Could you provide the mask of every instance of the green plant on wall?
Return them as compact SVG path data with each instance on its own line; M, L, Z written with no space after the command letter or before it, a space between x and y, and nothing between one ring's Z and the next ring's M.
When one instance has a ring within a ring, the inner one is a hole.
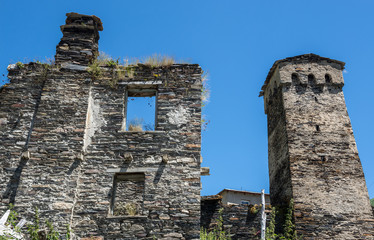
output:
M256 205L251 205L249 208L249 212L254 215L256 215L260 209L261 207L261 205L260 205L254 204Z
M374 198L370 200L371 206L374 207Z
M119 65L119 59L113 60L115 59L111 59L106 62L106 66L110 67L115 68Z
M16 66L20 69L24 68L24 64L22 62L18 62L17 61Z
M46 220L43 228L40 223L39 210L35 208L34 218L27 226L27 232L24 233L16 226L19 220L18 216L18 212L14 211L14 207L11 203L9 207L10 213L8 219L5 225L12 228L17 234L23 235L24 239L35 240L60 240L61 238L59 232L55 230L53 225L50 221ZM71 239L71 230L69 225L67 225L67 230L64 239L69 240ZM0 240L11 239L18 239L17 237L10 235L5 236L0 236Z
M296 231L294 221L293 223L294 202L292 198L289 203L289 205L284 216L283 216L285 220L283 226L283 233L281 234L277 234L276 235L275 230L277 223L276 224L276 219L277 215L281 212L278 209L273 207L272 209L269 226L267 227L265 235L266 240L301 240L303 236L299 236Z
M209 231L203 228L201 228L200 233L200 239L203 240L231 240L230 234L223 230L223 219L222 214L224 209L222 208L220 209L219 210L219 216L217 220L216 219L217 224L215 226L213 230Z
M102 73L99 62L95 59L94 61L93 59L93 62L89 64L88 68L88 72L90 73L92 79L95 80L99 78L102 74Z
M275 220L277 212L276 208L274 206L271 211L270 220L269 224L266 229L265 236L266 240L275 240L277 238L277 234L275 232L276 221Z

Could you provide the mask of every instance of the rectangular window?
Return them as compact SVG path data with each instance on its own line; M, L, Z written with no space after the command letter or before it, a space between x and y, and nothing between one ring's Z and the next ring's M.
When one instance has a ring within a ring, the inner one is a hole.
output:
M245 200L242 200L241 203L243 205L249 205L250 202Z
M144 199L145 181L145 177L144 173L119 173L114 176L113 189L112 201L111 206L111 214L114 216L129 216L142 215L142 212Z
M154 131L156 126L156 114L157 90L150 88L128 88L125 95L125 100L124 117L122 127L122 131Z

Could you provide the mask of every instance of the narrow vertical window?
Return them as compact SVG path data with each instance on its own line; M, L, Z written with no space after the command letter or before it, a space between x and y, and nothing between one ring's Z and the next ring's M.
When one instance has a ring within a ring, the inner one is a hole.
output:
M315 76L313 74L309 74L308 77L308 82L311 86L312 85L316 84Z
M298 75L296 73L292 73L291 78L293 83L296 84L300 82L299 79Z
M327 74L325 74L325 82L327 83L331 83L332 81L331 75Z

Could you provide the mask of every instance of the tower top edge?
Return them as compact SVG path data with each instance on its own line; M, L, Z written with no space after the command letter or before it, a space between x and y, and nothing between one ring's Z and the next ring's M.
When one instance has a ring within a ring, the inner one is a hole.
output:
M293 64L300 63L318 63L324 61L329 63L333 63L337 64L341 66L341 70L344 70L345 66L345 62L340 61L333 59L322 57L318 55L311 53L307 54L305 54L287 58L275 61L269 72L267 76L264 84L261 89L260 95L258 96L263 96L265 90L270 81L271 78L273 74L279 65L283 63L295 63Z

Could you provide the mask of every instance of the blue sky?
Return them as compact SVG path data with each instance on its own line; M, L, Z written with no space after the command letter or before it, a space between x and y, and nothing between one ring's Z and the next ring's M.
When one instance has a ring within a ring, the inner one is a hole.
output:
M203 132L202 152L204 160L203 165L211 167L211 176L202 178L203 186L202 195L215 194L224 188L260 191L263 187L268 193L267 142L266 118L263 108L263 99L257 96L269 70L275 60L306 53L312 53L346 62L345 83L344 92L368 186L370 197L374 197L373 127L374 107L373 92L374 84L372 72L374 57L374 1L318 1L247 1L192 0L186 1L175 0L147 1L90 1L64 0L10 1L0 0L0 85L6 80L6 68L9 63L52 57L55 53L55 47L62 35L58 27L64 24L66 12L76 12L98 16L103 20L104 31L100 33L99 49L115 57L143 57L158 53L200 64L202 68L210 73L209 82L211 93L210 101L204 111L210 122L207 131Z

